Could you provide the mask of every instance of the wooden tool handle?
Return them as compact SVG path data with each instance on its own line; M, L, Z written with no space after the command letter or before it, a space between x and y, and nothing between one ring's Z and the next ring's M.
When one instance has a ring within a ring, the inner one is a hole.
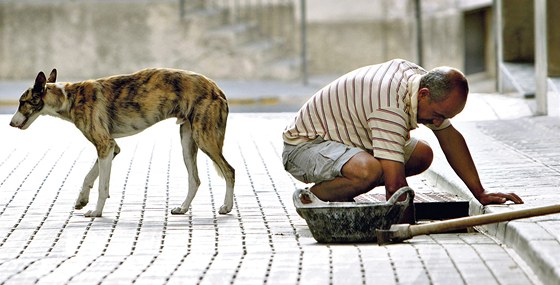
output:
M437 233L461 229L469 227L482 225L530 217L545 215L549 214L560 213L560 204L554 205L504 212L500 213L486 214L468 217L460 218L420 225L411 225L410 228L411 236Z

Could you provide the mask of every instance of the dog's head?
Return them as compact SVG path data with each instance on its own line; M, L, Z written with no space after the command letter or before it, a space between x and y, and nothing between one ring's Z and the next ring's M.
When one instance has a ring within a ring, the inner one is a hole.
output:
M44 98L47 92L46 83L54 83L56 80L57 73L56 69L53 69L50 74L48 80L43 72L39 72L32 87L25 91L21 96L19 100L19 106L17 111L11 119L10 126L19 128L23 130L29 127L38 116L41 115L44 105Z

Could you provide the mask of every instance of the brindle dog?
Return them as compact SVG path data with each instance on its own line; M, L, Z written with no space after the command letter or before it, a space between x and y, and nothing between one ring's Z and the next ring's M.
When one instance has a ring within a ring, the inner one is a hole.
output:
M184 214L188 209L200 185L197 166L197 153L199 148L210 157L215 164L218 171L226 181L226 191L224 203L219 210L220 215L228 213L232 210L235 178L235 170L224 158L222 151L228 113L228 105L224 94L213 81L202 75L193 72L171 69L145 69L132 74L120 75L74 83L56 83L57 70L53 69L48 79L42 71L37 75L34 85L23 93L19 101L19 106L9 125L22 129L27 129L39 115L52 115L72 122L97 149L98 158L93 167L85 177L82 188L75 205L75 209L81 209L88 204L90 190L99 176L99 193L96 208L85 213L85 217L100 217L109 194L109 185L112 160L121 150L114 139L135 134L164 119L175 117L180 125L180 134L184 160L189 176L187 197L180 207L172 209L172 214Z

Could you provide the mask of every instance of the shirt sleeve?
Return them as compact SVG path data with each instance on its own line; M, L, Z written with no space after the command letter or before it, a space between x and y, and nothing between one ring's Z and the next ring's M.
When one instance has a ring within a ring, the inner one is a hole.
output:
M375 109L368 117L368 125L371 131L374 158L391 160L404 163L404 146L406 141L409 137L408 116L403 110L396 108Z

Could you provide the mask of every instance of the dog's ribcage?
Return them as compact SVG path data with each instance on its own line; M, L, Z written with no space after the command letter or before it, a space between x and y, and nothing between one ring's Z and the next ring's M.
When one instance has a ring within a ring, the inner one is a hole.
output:
M215 84L202 75L190 72L156 69L148 69L129 75L120 75L92 81L86 81L68 85L66 91L73 106L69 109L70 115L79 129L98 131L91 128L102 126L106 128L113 138L123 137L135 134L162 120L173 117L177 117L179 122L190 121L190 116L202 114L192 114L193 105L200 109L207 105L216 103L227 104L224 95ZM209 86L215 90L208 90Z

